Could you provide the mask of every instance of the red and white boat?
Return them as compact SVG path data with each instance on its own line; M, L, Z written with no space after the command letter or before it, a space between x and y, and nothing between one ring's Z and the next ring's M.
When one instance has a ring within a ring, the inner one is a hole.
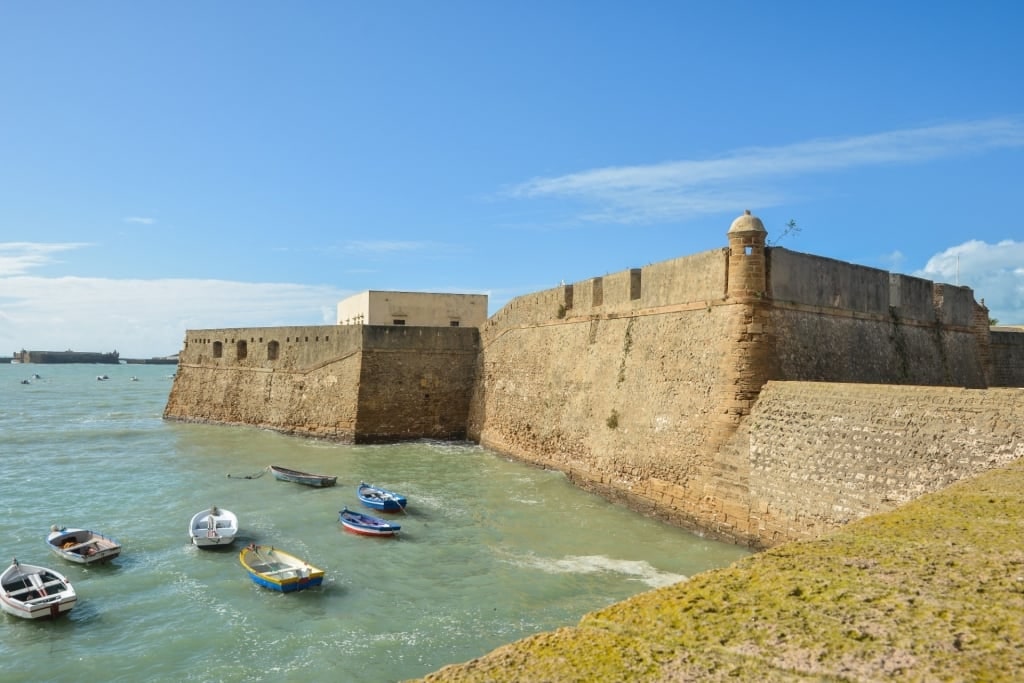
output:
M77 602L77 595L69 580L61 573L45 567L21 563L15 558L12 563L0 576L0 607L5 612L14 616L26 619L53 618L71 610Z

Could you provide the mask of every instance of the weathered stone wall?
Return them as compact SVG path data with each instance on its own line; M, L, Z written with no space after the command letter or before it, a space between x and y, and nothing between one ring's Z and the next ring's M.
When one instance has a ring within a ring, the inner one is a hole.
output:
M969 288L944 285L825 258L776 248L769 250L769 294L773 305L772 319L778 365L777 379L900 384L913 384L985 387L987 383L974 325L975 304Z
M732 491L747 486L746 506L737 500L731 517L721 515L713 522L742 538L744 529L762 545L771 545L784 540L813 538L853 520L892 509L915 498L1024 456L1024 389L968 389L948 387L902 386L800 382L769 382L762 391L754 409L722 460L732 459L733 470L720 470L719 475ZM749 509L749 517L743 518L743 507Z
M480 332L474 328L364 326L358 398L356 440L362 442L395 441L420 438L465 439L468 408L474 380Z
M248 425L343 441L365 442L430 437L447 438L464 434L468 399L474 371L478 333L475 328L409 328L382 326L317 326L313 327L245 328L189 331L179 358L178 371L163 415L168 419Z
M726 265L728 250L716 249L696 254L647 265L641 269L641 306L654 308L701 301L720 301L725 298L727 274Z
M708 307L702 303L692 309L621 317L575 317L536 325L507 328L484 339L478 379L470 409L469 436L488 447L538 465L565 471L578 483L615 499L631 498L633 507L649 506L667 488L699 487L709 465L705 444L710 437L719 388L724 384L722 335L731 307ZM700 516L701 494L680 492L668 517L679 523L695 527Z
M990 344L993 372L992 384L996 386L1015 387L1024 387L1024 330L992 330L990 334Z
M715 250L581 282L513 300L483 327L477 377L469 415L468 436L488 447L538 465L566 471L577 484L691 528L700 528L717 507L705 495L714 467L715 446L729 439L738 422L734 368L748 362L738 343L750 326L750 304L725 302L727 251Z
M355 433L360 366L361 332L357 327L303 326L299 327L239 328L189 331L179 357L178 370L163 414L168 419L258 426L294 433L351 441ZM245 358L239 358L239 342L245 342ZM270 357L276 342L277 359ZM215 357L215 349L219 343L220 357Z
M845 452L819 414L807 407L808 423L790 426L840 473L835 479L818 478L814 501L830 501L809 511L791 506L772 507L773 495L784 501L785 488L774 489L763 473L772 469L752 459L752 407L760 414L785 414L785 400L766 403L761 388L765 380L846 383L872 383L882 396L903 384L952 386L959 397L958 410L993 410L1007 395L964 392L963 387L986 387L975 321L978 310L967 290L781 250L771 250L767 291L758 290L752 272L745 273L739 296L724 297L726 282L748 263L741 253L727 260L719 250L640 269L640 297L634 269L517 299L485 325L467 434L486 446L528 462L565 471L576 483L681 525L704 530L736 542L763 545L816 533L878 508L891 499L863 487L863 500L842 497L853 486L841 472L862 473L852 450ZM927 451L929 467L942 469L952 477L923 477L917 462L903 458L907 448L925 447L958 422L934 411L916 416L906 444L886 456L895 479L910 492L932 490L976 469L986 457L981 441L969 457L942 449ZM812 396L827 411L848 384L819 384L830 391ZM874 416L849 403L850 419L870 426ZM1021 404L1012 402L1002 407L1014 414ZM571 300L562 318L554 311ZM910 389L907 400L924 395ZM914 442L928 430L927 442ZM808 467L809 456L795 470Z
M979 357L977 339L972 329L901 320L896 314L884 316L856 314L840 309L790 305L775 302L772 314L780 379L815 381L940 385L983 387L987 384Z

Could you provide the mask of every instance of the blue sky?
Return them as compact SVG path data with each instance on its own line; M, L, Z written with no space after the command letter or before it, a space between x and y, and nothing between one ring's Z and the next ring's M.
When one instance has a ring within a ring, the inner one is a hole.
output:
M760 217L780 247L973 287L1002 324L1024 324L1024 229L1017 213L1024 186L1024 4L1016 2L558 2L105 2L0 4L0 356L18 349L118 350L129 358L177 353L187 328L334 323L337 300L367 289L487 293L492 313L517 295L723 246L730 222L747 208ZM801 230L781 237L791 219Z

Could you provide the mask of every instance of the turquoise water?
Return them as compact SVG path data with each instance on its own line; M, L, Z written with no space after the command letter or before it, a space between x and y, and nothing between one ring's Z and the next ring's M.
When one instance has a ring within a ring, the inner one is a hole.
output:
M70 577L80 597L74 611L56 621L31 622L0 614L0 652L4 681L300 681L385 682L420 677L449 663L466 661L523 636L576 623L583 614L638 593L733 561L749 553L650 520L571 486L561 474L524 466L469 443L422 442L381 446L354 446L286 436L258 429L165 422L161 418L175 366L0 365L0 452L5 468L0 484L0 566L12 558L56 568ZM237 552L250 541L277 546L327 570L323 587L293 594L278 594L252 584L238 562ZM388 516L404 525L397 538L369 538L344 532L336 517L343 506L361 509L354 489L364 479L409 496L409 513ZM85 567L65 562L48 552L43 539L52 524L89 528L119 539L124 553L107 566ZM237 513L242 531L231 550L199 550L188 543L187 529L192 514L214 504ZM318 489L277 481L264 469L271 463L340 477L336 488Z

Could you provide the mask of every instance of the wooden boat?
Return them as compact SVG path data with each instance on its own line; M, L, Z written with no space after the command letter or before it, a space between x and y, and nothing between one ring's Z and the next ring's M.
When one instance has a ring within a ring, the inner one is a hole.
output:
M105 562L117 557L121 551L121 544L114 539L94 531L77 528L70 528L54 525L46 537L47 545L53 553L66 560L80 564L89 564Z
M269 469L277 480L292 482L315 487L327 487L336 485L337 476L322 475L304 472L270 464Z
M71 610L77 602L77 595L69 580L59 572L44 567L20 563L15 558L12 563L0 576L0 609L14 616L27 619L38 619L56 617Z
M400 525L392 523L380 518L357 512L345 508L339 512L339 520L346 529L358 534L374 536L392 536L400 530Z
M238 523L236 515L230 511L214 506L208 509L200 511L192 517L189 527L189 532L192 544L201 547L228 546L233 542L238 531Z
M404 510L407 504L406 497L386 489L362 482L357 489L357 494L360 501L368 507L381 511L390 512Z
M281 592L294 592L321 585L323 581L324 571L293 555L270 546L250 544L240 552L239 559L252 581L258 585Z

